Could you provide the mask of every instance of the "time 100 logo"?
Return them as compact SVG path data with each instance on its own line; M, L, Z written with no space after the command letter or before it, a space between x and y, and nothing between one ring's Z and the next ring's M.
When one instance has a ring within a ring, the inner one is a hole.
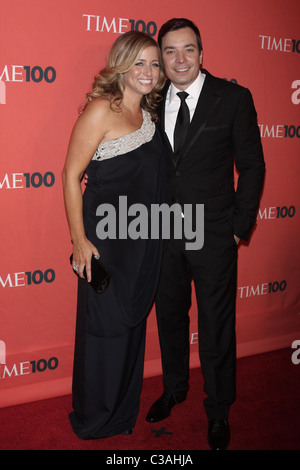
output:
M145 32L153 38L156 34L157 30L157 26L155 22L151 21L147 23L145 21L141 20L142 19L138 20L129 19L130 27L131 30Z
M47 83L51 83L55 81L56 77L56 70L51 66L47 67L44 69L40 66L24 66L25 74L25 79L26 83L31 81L36 83L40 82L44 79Z
M155 22L151 21L147 22L142 19L134 20L136 19L120 18L114 17L110 18L103 16L91 14L83 14L85 26L86 31L93 31L103 33L103 32L108 33L122 34L129 30L134 31L139 31L144 32L153 37L157 34L157 26Z

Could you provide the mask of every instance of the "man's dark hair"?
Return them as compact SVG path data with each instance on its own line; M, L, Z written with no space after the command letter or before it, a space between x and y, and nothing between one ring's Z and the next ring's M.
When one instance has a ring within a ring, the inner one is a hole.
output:
M192 29L194 32L196 36L198 48L200 54L202 51L202 42L200 33L198 28L192 21L185 18L173 18L162 25L158 34L158 43L161 49L162 41L163 37L169 32L188 27Z

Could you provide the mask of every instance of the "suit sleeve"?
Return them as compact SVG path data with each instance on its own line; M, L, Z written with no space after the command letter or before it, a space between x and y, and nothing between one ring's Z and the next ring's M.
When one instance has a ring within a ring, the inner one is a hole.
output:
M265 165L259 130L257 123L257 116L251 93L248 89L244 88L243 89L238 103L232 130L232 135L235 154L235 165L238 172L238 179L235 202L235 208L233 218L233 225L235 235L242 239L247 241L256 222L257 211L258 211L260 197L263 186L265 171Z

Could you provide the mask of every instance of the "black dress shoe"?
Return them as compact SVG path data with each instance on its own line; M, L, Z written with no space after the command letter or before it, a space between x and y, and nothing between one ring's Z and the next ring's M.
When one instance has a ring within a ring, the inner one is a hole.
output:
M151 423L155 423L160 421L166 418L170 415L172 409L175 405L185 401L188 392L183 392L177 394L169 395L165 393L152 405L146 417L146 421Z
M230 440L230 430L228 421L225 419L209 419L208 434L208 441L210 446L212 450L224 450L228 447Z

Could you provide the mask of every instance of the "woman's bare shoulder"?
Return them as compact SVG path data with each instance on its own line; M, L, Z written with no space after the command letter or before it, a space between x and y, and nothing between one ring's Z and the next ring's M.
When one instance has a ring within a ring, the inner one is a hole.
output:
M109 99L105 97L97 97L88 103L83 112L83 114L88 115L93 115L94 117L98 117L97 116L102 118L111 114L112 111Z
M76 128L80 130L86 134L94 133L97 137L102 139L105 134L110 130L112 124L113 114L111 109L110 102L107 98L103 97L97 97L88 103L79 117L75 126Z

